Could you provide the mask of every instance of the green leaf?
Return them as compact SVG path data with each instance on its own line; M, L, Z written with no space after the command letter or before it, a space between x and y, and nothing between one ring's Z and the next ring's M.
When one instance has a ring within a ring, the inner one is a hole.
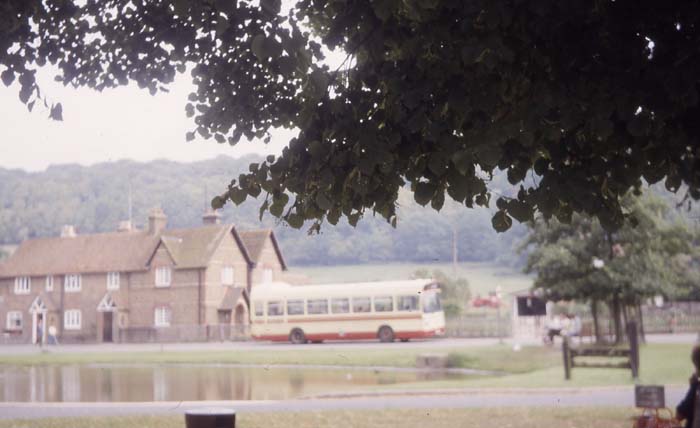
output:
M281 9L281 0L260 0L260 4L262 8L262 9L271 14L279 14Z
M186 135L186 141L189 142L194 140L195 138L195 133L193 132L187 132Z
M260 62L264 61L267 57L265 51L265 36L261 34L257 34L252 40L251 49L253 53L258 59Z
M492 218L492 225L495 230L500 233L508 230L512 225L512 219L507 215L505 211L499 210Z
M304 219L301 215L294 213L290 213L285 219L287 222L292 228L299 229L303 226L304 220Z
M223 208L226 202L226 198L225 198L221 196L217 196L212 199L211 204L212 209L216 210L219 209Z
M6 86L10 86L13 82L15 78L15 75L13 71L9 69L8 69L0 73L0 77Z
M218 11L223 12L229 16L229 18L236 12L237 8L237 0L215 0L215 6Z
M414 198L417 203L424 206L430 202L432 198L435 191L435 186L429 183L419 182L416 186L414 193Z
M58 104L53 105L50 111L50 118L54 120L61 121L63 120L62 113L62 107L61 103L56 103Z
M230 189L228 193L231 200L233 202L237 205L239 205L244 202L248 195L246 191L237 187L234 187Z
M317 193L315 201L319 208L324 211L328 211L333 205L332 201L322 192L318 192L320 193Z

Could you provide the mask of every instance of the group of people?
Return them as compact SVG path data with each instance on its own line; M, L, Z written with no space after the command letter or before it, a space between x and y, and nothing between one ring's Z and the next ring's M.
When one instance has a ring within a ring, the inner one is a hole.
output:
M545 343L552 344L555 336L570 337L580 335L582 326L581 318L577 315L569 314L560 314L560 315L552 317L547 324L547 332L543 339Z

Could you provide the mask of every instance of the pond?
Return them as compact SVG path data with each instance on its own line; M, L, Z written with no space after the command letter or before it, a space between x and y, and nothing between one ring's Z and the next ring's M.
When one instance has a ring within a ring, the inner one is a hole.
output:
M273 367L225 365L184 365L178 364L156 365L107 365L90 364L86 365L0 366L0 402L123 402L221 400L279 400L297 398L327 393L369 389L376 386L444 379L465 379L467 374L394 369L324 368Z

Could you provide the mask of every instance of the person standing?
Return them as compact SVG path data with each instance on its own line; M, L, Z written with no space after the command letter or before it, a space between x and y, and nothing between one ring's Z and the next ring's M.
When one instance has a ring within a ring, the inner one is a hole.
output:
M698 386L699 382L698 377L700 373L700 345L695 345L692 350L691 355L691 360L694 366L695 372L691 376L689 381L690 385L689 389L686 395L676 408L676 418L680 421L685 420L684 428L700 428L700 409L698 408L700 405L700 395L698 395Z

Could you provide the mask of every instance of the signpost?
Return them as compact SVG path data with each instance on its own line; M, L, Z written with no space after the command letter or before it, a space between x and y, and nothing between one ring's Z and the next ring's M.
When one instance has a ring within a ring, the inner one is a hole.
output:
M654 385L635 385L635 404L637 408L656 409L660 409L665 408L665 393L664 386Z

